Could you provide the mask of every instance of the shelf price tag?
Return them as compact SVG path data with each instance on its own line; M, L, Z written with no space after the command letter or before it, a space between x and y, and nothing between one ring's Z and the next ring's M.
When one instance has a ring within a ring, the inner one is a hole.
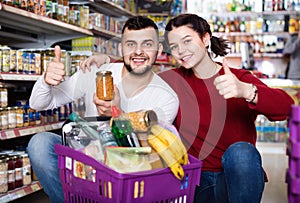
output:
M16 135L14 131L12 130L7 131L5 132L7 140L8 139L17 137L16 136Z
M27 128L25 129L19 130L20 135L23 136L32 134L38 132L35 128Z
M14 193L12 193L13 197L13 199L17 199L26 195L27 195L25 191L23 190L24 189L20 190Z
M32 186L31 184L31 188L33 191L37 191L41 189L39 185L37 184L33 184Z

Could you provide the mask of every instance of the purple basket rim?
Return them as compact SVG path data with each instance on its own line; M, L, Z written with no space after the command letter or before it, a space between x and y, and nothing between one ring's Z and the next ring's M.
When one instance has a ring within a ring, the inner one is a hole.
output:
M96 168L105 168L105 171L108 172L115 177L119 177L121 179L125 179L140 176L150 175L154 173L170 173L170 169L168 168L155 169L144 171L138 172L124 173L120 173L116 171L115 171L104 164L99 162L93 158L84 154L84 153L75 150L69 147L61 145L62 144L55 144L55 153L72 158L76 160L84 163L88 162L88 164ZM183 169L186 170L184 171L198 168L201 169L202 167L202 161L196 158L189 154L189 159L190 163L186 165L183 165ZM76 154L76 158L74 157ZM73 152L75 151L76 153Z

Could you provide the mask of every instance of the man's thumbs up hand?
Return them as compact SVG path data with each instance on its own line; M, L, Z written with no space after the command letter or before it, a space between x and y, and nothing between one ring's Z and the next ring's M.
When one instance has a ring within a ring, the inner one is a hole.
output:
M65 71L65 67L63 63L61 63L61 50L59 46L57 44L55 47L54 53L55 55L53 61L48 64L44 77L46 83L50 85L58 85L64 79Z
M234 98L247 98L249 93L249 87L251 91L251 84L245 83L239 80L231 71L225 59L223 59L223 63L222 64L224 71L224 75L217 76L215 80L214 79L214 84L220 95L222 95L225 99Z
M53 62L60 62L61 60L61 50L59 46L57 44L54 49L54 57Z

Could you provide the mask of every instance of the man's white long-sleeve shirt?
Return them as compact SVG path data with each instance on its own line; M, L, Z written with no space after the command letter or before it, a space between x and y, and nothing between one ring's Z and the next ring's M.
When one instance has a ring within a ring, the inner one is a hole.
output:
M131 112L141 110L154 110L158 116L159 120L166 122L171 124L176 117L179 105L179 101L177 96L173 89L162 79L158 75L154 74L154 76L149 84L145 89L134 96L129 98L125 95L122 84L122 73L123 63L113 63L102 65L100 68L92 67L90 72L87 70L85 74L80 70L57 86L52 86L45 83L43 75L37 80L32 90L29 102L31 108L38 110L44 110L56 108L77 100L78 99L84 96L86 109L85 116L98 116L97 110L95 105L93 102L93 97L96 91L96 72L103 70L110 70L114 79L114 83L119 89L121 100L120 106L123 112Z

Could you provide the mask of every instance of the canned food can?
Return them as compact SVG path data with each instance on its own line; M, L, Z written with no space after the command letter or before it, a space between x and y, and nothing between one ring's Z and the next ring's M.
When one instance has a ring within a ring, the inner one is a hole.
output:
M41 73L41 63L42 65L41 60L41 53L34 53L35 57L35 64L34 69L35 67L35 74L40 75Z
M23 54L23 73L28 74L29 74L29 53L26 51L24 51Z
M10 68L10 48L6 47L5 46L2 50L2 70L0 71L5 72L9 72Z
M29 52L29 63L28 61L29 65L29 74L35 74L35 62L36 58L35 57L35 52L34 54L31 50L31 52Z
M17 63L16 50L12 50L11 48L10 53L10 68L9 72L15 72L13 73L17 72Z
M16 72L21 73L23 72L23 50L17 50L16 55L16 64L17 62L16 66L16 70L17 68Z

